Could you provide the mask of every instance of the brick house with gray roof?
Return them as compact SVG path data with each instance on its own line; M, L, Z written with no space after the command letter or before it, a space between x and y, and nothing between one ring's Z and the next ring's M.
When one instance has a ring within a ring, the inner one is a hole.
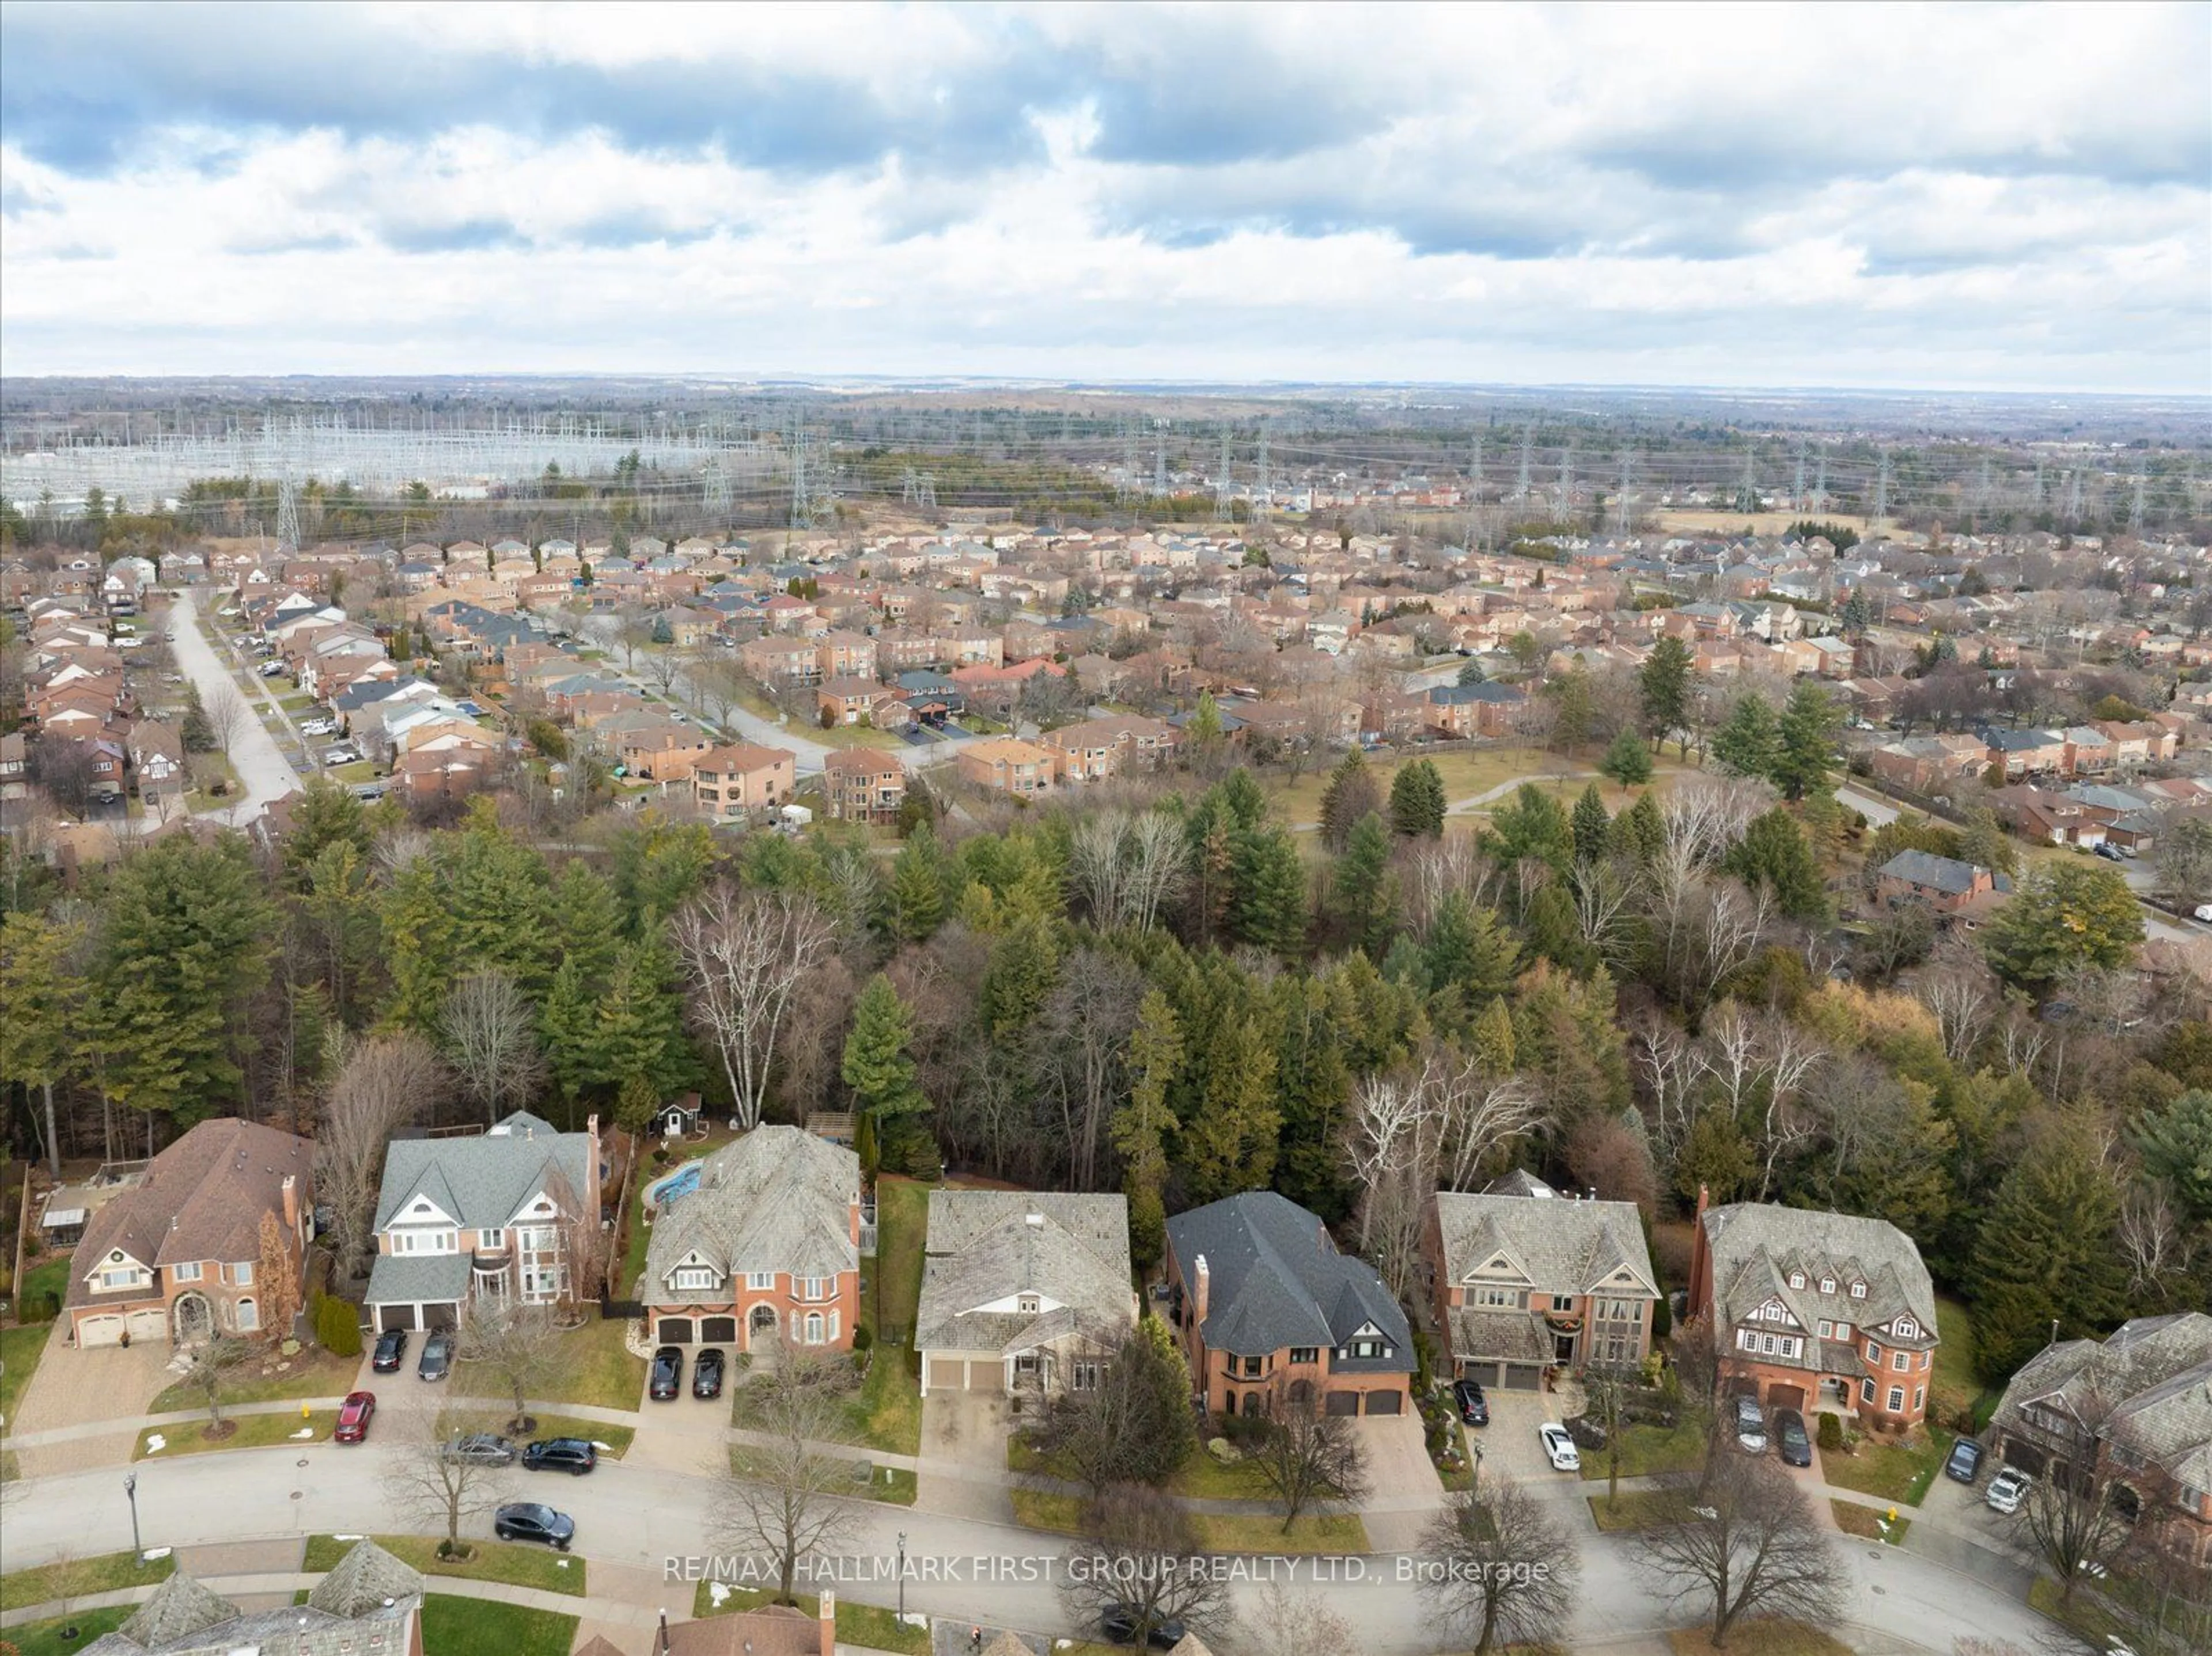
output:
M2087 1477L2111 1489L2111 1499L2125 1517L2150 1520L2160 1540L2200 1566L2212 1563L2212 1316L2194 1311L2129 1320L2102 1341L2073 1339L2050 1344L2014 1374L1990 1422L1992 1449L2006 1462L2038 1477Z
M859 1318L861 1214L859 1159L853 1150L792 1125L757 1127L700 1161L696 1180L683 1178L658 1204L638 1294L658 1344L728 1345L742 1350L772 1350L780 1339L813 1347L848 1350Z
M1753 1202L1710 1207L1701 1188L1693 1233L1686 1321L1705 1325L1713 1341L1723 1392L1754 1395L1769 1406L1837 1412L1876 1431L1901 1435L1918 1429L1924 1418L1938 1334L1933 1285L1912 1240L1887 1221Z
M181 1568L164 1579L120 1627L84 1647L84 1656L235 1656L248 1651L261 1656L423 1656L422 1577L371 1540L356 1544L299 1604L249 1612L216 1593Z
M1167 1222L1168 1267L1172 1315L1204 1407L1212 1413L1267 1413L1278 1391L1295 1407L1317 1401L1329 1415L1406 1413L1413 1357L1411 1331L1401 1309L1375 1269L1364 1261L1340 1253L1319 1216L1271 1191L1239 1194L1176 1216Z
M1097 1385L1103 1355L1136 1325L1139 1305L1131 1283L1127 1199L1120 1194L1072 1194L938 1189L930 1192L923 1276L914 1344L922 1361L921 1391L1053 1394Z
M1504 1389L1537 1390L1547 1366L1638 1365L1648 1355L1660 1289L1647 1251L1639 1211L1633 1203L1567 1198L1531 1175L1501 1180L1484 1193L1440 1192L1432 1200L1424 1241L1439 1319L1458 1375Z
M372 1325L377 1331L453 1327L471 1300L482 1295L512 1295L536 1304L597 1295L599 1283L583 1280L587 1267L579 1228L597 1234L600 1211L600 1161L595 1115L581 1133L565 1133L529 1113L518 1111L478 1136L395 1139L389 1146L374 1216L377 1247L365 1302Z

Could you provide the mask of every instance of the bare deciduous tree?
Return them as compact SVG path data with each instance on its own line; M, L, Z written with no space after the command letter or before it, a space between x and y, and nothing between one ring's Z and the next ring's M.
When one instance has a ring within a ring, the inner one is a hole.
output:
M2117 1234L2129 1271L2130 1292L2154 1293L2162 1290L2170 1280L2187 1274L2195 1260L2191 1236L2173 1207L2171 1187L2166 1181L2139 1179L2130 1183L2124 1192Z
M1572 1612L1580 1564L1575 1539L1543 1502L1508 1476L1497 1475L1476 1489L1453 1495L1431 1520L1425 1537L1423 1593L1457 1632L1474 1637L1473 1650L1480 1656L1502 1645L1539 1647L1557 1643Z
M1098 1188L1100 1154L1109 1119L1126 1091L1124 1057L1146 986L1141 973L1121 956L1099 949L1080 948L1067 957L1059 980L1029 1034L1037 1061L1035 1071L1047 1094L1057 1103L1066 1138L1069 1182L1077 1191Z
M181 1382L188 1389L199 1392L209 1410L209 1432L212 1436L223 1424L222 1390L229 1374L245 1361L248 1351L244 1343L226 1334L213 1333L191 1353L191 1363Z
M1111 1609L1130 1623L1129 1641L1145 1647L1156 1630L1173 1621L1211 1633L1230 1619L1228 1586L1224 1573L1197 1566L1205 1562L1189 1515L1180 1501L1159 1490L1137 1485L1115 1487L1090 1506L1085 1515L1085 1542L1078 1548L1083 1568L1069 1569L1062 1578L1061 1593L1073 1619L1087 1631Z
M771 1065L797 982L829 951L833 934L811 899L792 892L737 893L719 886L695 900L676 916L672 934L691 980L690 1012L721 1057L738 1122L748 1131L760 1121Z
M726 1545L771 1559L779 1574L781 1600L792 1600L795 1577L804 1561L838 1544L853 1532L854 1519L847 1498L853 1487L851 1461L820 1453L815 1445L838 1437L852 1379L851 1368L809 1348L783 1344L766 1368L746 1381L745 1393L756 1429L767 1438L766 1447L748 1447L721 1485L709 1518L714 1532Z
M1272 1579L1261 1590L1249 1617L1256 1635L1249 1648L1255 1656L1340 1656L1358 1647L1358 1638L1351 1623L1329 1607L1318 1591L1296 1592Z
M1188 859L1188 843L1179 825L1160 812L1142 812L1132 817L1116 810L1085 817L1074 828L1069 846L1069 875L1077 890L1084 896L1098 925L1127 925L1148 931L1182 886Z
M1947 1056L1955 1064L1965 1064L1980 1043L2002 1004L2001 991L1980 950L1960 934L1955 934L1939 945L1926 967L1915 976L1911 991L1936 1019Z
M510 973L493 968L461 977L450 992L440 1019L450 1060L467 1094L485 1109L487 1124L496 1123L507 1111L525 1106L535 1094L544 1073L532 1009Z
M1633 1558L1674 1601L1709 1606L1711 1642L1724 1648L1729 1632L1741 1619L1783 1615L1818 1626L1839 1616L1845 1603L1829 1535L1790 1476L1772 1461L1730 1453L1723 1447L1698 1472L1667 1475L1661 1486L1657 1521L1636 1532L1631 1544Z
M204 706L209 730L219 749L228 756L255 721L253 713L235 688L226 683L206 699Z
M557 1331L550 1307L525 1301L512 1295L484 1295L471 1300L458 1330L458 1357L464 1362L480 1363L509 1391L514 1406L510 1429L520 1434L532 1429L535 1422L528 1411L528 1393L550 1373L555 1358Z
M2057 1579L2062 1603L2069 1603L2086 1574L2105 1568L2129 1540L2130 1528L2113 1501L2113 1481L2076 1475L2069 1465L2057 1462L2045 1475L2035 1478L2012 1522L2021 1540L2033 1550ZM2069 1401L2084 1443L2091 1444L2112 1411L2112 1403L2093 1391Z
M443 1407L434 1413L416 1415L396 1455L386 1461L382 1477L384 1492L392 1506L410 1519L445 1532L439 1551L446 1557L465 1556L459 1535L463 1524L493 1509L506 1497L508 1482L504 1468L454 1453L452 1446L461 1437L489 1429L487 1422Z
M1364 1497L1370 1484L1364 1455L1356 1431L1346 1417L1325 1414L1319 1392L1309 1386L1304 1393L1294 1395L1290 1386L1279 1381L1273 1392L1268 1426L1250 1460L1283 1509L1285 1534L1303 1512L1335 1504L1355 1504Z
M317 1135L318 1188L334 1212L340 1262L352 1277L361 1275L373 1245L374 1204L380 1183L387 1143L395 1130L416 1119L432 1105L445 1081L444 1069L430 1043L410 1031L349 1043L336 1079L323 1105Z

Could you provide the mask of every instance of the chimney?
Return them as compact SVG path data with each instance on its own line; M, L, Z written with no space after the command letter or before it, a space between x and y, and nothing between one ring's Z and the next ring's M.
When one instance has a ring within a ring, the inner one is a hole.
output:
M595 1111L588 1116L586 1131L596 1142L599 1131L599 1116Z
M295 1175L287 1174L283 1180L281 1186L283 1221L287 1228L297 1234L300 1222L300 1200Z
M658 1637L654 1648L657 1656L668 1656L671 1647L666 1611L663 1608L659 1611Z
M834 1591L824 1589L820 1595L818 1629L819 1635L819 1656L836 1656L836 1595Z
M1210 1289L1210 1271L1205 1255L1200 1254L1194 1259L1194 1293L1195 1322L1201 1328L1207 1317Z

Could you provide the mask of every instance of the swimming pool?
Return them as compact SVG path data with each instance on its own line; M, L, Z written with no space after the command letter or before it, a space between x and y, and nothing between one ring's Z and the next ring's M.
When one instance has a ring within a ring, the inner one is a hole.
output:
M647 1186L644 1196L649 1209L656 1210L665 1208L676 1199L696 1190L698 1186L702 1163L696 1161L687 1164Z

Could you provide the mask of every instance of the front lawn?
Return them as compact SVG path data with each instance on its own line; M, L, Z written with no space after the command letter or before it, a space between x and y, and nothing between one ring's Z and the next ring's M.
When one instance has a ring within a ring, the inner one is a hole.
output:
M1730 1627L1725 1648L1714 1647L1705 1628L1673 1630L1666 1636L1676 1656L1851 1656L1851 1647L1814 1627L1792 1621L1740 1621Z
M853 1645L872 1651L900 1653L900 1656L927 1656L932 1646L927 1629L900 1622L893 1610L854 1603L840 1598L835 1607L836 1638L840 1645ZM692 1611L693 1620L701 1620L758 1609L771 1602L775 1595L769 1590L702 1580L696 1586ZM819 1617L819 1598L794 1592L795 1606L807 1616Z
M421 1619L423 1648L440 1656L567 1656L574 1641L578 1617L479 1599L432 1593L425 1596Z
M864 1262L862 1322L879 1338L886 1329L902 1331L910 1339L916 1314L922 1274L928 1198L932 1186L901 1177L885 1175L878 1180L878 1249L872 1262Z
M633 1411L638 1407L645 1383L646 1361L629 1354L623 1342L627 1325L623 1320L590 1316L579 1327L560 1332L556 1338L556 1351L550 1372L541 1387L548 1400ZM463 1361L456 1363L448 1383L458 1395L478 1398L505 1398L511 1405L512 1393L501 1378L483 1365Z
M174 1571L174 1557L167 1555L142 1563L128 1551L58 1562L49 1565L0 1575L0 1611L18 1609L64 1599L77 1599L100 1593L156 1583Z
M19 1402L38 1368L52 1332L51 1324L39 1323L0 1331L0 1423L12 1424Z
M1612 1503L1602 1495L1588 1497L1598 1529L1609 1532L1633 1530L1652 1527L1664 1522L1671 1506L1664 1491L1623 1491Z
M329 1442L336 1423L336 1410L315 1410L304 1417L294 1412L228 1416L223 1424L233 1429L217 1439L207 1436L205 1422L191 1422L142 1431L132 1457L135 1461L157 1456L166 1459L204 1452L262 1447L288 1442ZM372 1439L377 1435L374 1420L368 1429Z
M1911 1524L1911 1520L1901 1516L1885 1531L1882 1522L1883 1513L1877 1509L1845 1500L1832 1498L1830 1502L1838 1526L1845 1533L1893 1545L1901 1544Z
M19 1625L7 1629L4 1639L21 1656L72 1656L107 1633L116 1629L134 1613L136 1606L127 1604L84 1611L56 1619ZM75 1629L76 1636L66 1640L62 1636L64 1629Z
M1267 1513L1226 1514L1194 1512L1189 1518L1200 1550L1212 1552L1267 1555L1324 1555L1366 1553L1370 1544L1358 1513L1302 1514L1286 1533L1280 1518ZM1010 1491L1016 1521L1027 1528L1079 1535L1086 1500L1078 1494L1018 1489Z
M319 1346L303 1349L296 1356L286 1359L275 1348L233 1370L224 1380L222 1394L225 1404L342 1396L351 1391L360 1367L359 1357L339 1357ZM148 1414L205 1410L204 1398L197 1389L173 1383L152 1399Z
M1942 1466L1954 1440L1952 1434L1930 1426L1923 1442L1914 1447L1860 1439L1855 1453L1820 1453L1821 1474L1826 1483L1890 1502L1917 1506Z
M574 1416L540 1413L535 1416L537 1424L530 1441L544 1441L562 1437L575 1437L595 1442L600 1448L601 1459L621 1459L634 1441L636 1429L625 1425L617 1425Z
M843 1493L853 1498L901 1506L913 1506L916 1495L916 1474L902 1468L878 1467L857 1459L852 1463L855 1477ZM751 1477L769 1459L766 1452L739 1445L730 1447L729 1459L732 1472L740 1478ZM860 1479L859 1471L866 1465L869 1473L865 1483Z
M919 1453L921 1433L921 1403L913 1357L905 1346L878 1346L872 1350L867 1373L858 1387L845 1401L836 1441L891 1453L912 1455ZM738 1429L760 1429L760 1422L749 1401L753 1387L742 1380L732 1391L731 1421Z
M400 1561L424 1574L501 1582L547 1592L582 1596L586 1593L586 1561L579 1556L560 1554L549 1547L463 1538L471 1553L465 1559L449 1560L438 1557L441 1537L378 1535L371 1538ZM303 1573L318 1574L330 1571L360 1541L360 1536L316 1535L309 1537L301 1568Z
M1686 1421L1671 1429L1653 1425L1638 1425L1624 1428L1620 1434L1619 1472L1622 1478L1646 1477L1697 1466L1705 1448L1705 1433L1697 1422ZM1583 1453L1580 1476L1585 1480L1603 1479L1608 1476L1608 1451L1598 1450Z
M51 1295L57 1307L67 1294L70 1255L57 1255L27 1271L19 1285L17 1301L19 1312L39 1295Z

